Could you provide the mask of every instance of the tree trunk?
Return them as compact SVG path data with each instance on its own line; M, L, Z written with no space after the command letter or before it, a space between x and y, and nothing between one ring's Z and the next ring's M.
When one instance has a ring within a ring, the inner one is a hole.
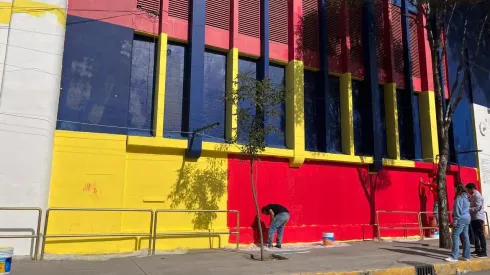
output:
M256 212L258 226L260 241L260 253L261 261L263 261L264 260L263 255L264 250L263 235L261 221L261 217L260 219L261 213L259 207L256 189L253 175L254 177L254 171L253 166L254 162L250 159L250 182L252 190Z
M438 190L439 222L439 235L440 233L439 243L440 247L450 249L452 244L451 234L449 228L448 203L447 192L446 173L447 169L449 154L449 148L448 127L443 127L442 134L439 139L441 151L438 166L437 176Z

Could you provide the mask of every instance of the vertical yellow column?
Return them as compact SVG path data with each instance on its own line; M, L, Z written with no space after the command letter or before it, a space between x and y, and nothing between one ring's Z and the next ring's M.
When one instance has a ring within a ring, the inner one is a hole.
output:
M237 78L238 74L238 61L239 53L237 48L233 48L228 52L227 61L227 84L226 89L228 95L232 94L236 92L238 88ZM236 136L238 122L237 119L237 102L226 100L226 139L229 141L233 140Z
M437 126L437 122L435 108L435 101L434 92L430 91L419 93L419 109L421 129L423 156L424 159L431 159L436 163L436 156L439 154Z
M341 127L342 149L343 153L349 155L355 155L354 146L354 140L353 117L353 110L352 87L352 77L350 73L345 73L340 76L340 96L341 118Z
M153 128L155 132L155 137L163 137L164 118L165 98L166 76L167 54L167 49L168 37L166 33L161 33L159 38L157 58L157 65L156 88L156 92L154 102L154 117Z
M286 68L286 89L287 93L286 102L286 146L294 150L294 157L290 161L290 167L299 167L304 163L305 157L305 137L304 114L304 65L302 61L296 60L291 60Z
M399 139L398 116L397 103L396 84L394 83L384 84L384 95L386 123L387 145L387 149L389 158L399 160L400 158L400 144Z

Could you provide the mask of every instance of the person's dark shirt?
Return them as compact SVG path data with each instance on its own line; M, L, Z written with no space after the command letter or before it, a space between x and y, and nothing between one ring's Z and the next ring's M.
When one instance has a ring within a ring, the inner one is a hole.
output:
M281 213L289 213L288 209L281 205L277 204L270 204L266 206L267 214L269 214L269 210L272 210L275 216Z

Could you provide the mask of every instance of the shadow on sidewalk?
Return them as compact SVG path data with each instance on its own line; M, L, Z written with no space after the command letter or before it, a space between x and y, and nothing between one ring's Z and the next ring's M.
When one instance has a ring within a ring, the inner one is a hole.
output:
M397 248L402 248L414 250L418 250L420 252L424 252L428 253L437 254L447 257L450 253L449 251L445 251L437 249L434 249L422 247L399 247Z
M447 257L445 257L433 255L428 253L420 252L410 250L391 248L381 248L381 249L397 253L410 255L419 256L435 259L440 260L442 260Z

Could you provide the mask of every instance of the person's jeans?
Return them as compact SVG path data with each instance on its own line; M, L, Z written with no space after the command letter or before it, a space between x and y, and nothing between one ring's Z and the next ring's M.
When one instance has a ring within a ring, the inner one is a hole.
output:
M484 253L486 254L487 253L486 242L485 235L484 237L483 224L484 222L481 220L473 220L475 221L471 221L471 228L472 226L475 242L475 248L476 252Z
M285 212L284 212L275 216L271 223L269 227L268 240L268 246L272 246L274 236L277 230L277 236L276 243L278 246L282 245L283 234L284 232L284 228L288 221L290 217L289 213Z
M463 250L463 257L467 259L470 259L471 255L470 254L470 245L468 232L469 228L469 224L465 224L459 223L453 228L452 235L452 239L453 243L451 257L456 260L459 259L459 238L462 232L464 237Z

